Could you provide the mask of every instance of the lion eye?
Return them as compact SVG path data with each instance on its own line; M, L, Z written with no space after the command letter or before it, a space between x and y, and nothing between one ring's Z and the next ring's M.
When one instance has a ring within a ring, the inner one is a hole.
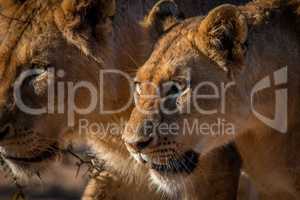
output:
M164 107L164 108L168 108L169 111L176 110L176 111L181 110L185 102L187 102L188 96L187 94L189 94L190 88L189 82L185 79L179 79L178 77L178 79L166 82L162 85L162 90L163 94L161 102L163 103Z
M166 97L171 96L175 97L180 96L182 92L186 90L188 86L187 81L183 80L174 80L164 83L163 88L163 96Z
M178 85L177 84L173 84L168 91L166 95L166 96L175 95L179 94L181 91Z

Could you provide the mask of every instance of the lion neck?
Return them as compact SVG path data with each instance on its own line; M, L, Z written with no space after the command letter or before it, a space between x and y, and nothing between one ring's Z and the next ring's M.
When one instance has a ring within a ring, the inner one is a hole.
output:
M244 110L246 114L244 116L238 115L237 124L240 124L240 132L246 132L254 127L261 127L261 122L258 121L251 110L251 93L256 85L265 78L269 78L276 90L275 73L287 68L287 77L288 82L285 84L289 94L298 95L297 89L300 85L293 74L299 74L299 68L296 62L300 56L299 38L296 31L297 23L291 12L285 11L280 12L275 9L274 14L270 19L269 17L257 24L250 24L248 40L248 48L247 53L242 71L237 75L235 80L237 89L233 94L233 96L240 96L242 102L241 106ZM253 108L258 110L262 113L270 115L274 112L275 105L274 88L268 91L271 85L254 97ZM293 101L288 97L288 109L289 123L294 124L299 123L295 116L298 112L293 108L300 103ZM293 27L290 22L295 22Z
M300 42L298 34L296 30L296 20L291 19L292 15L280 12L271 18L266 18L261 23L251 24L249 29L247 53L244 60L244 64L240 71L236 73L233 79L235 83L235 87L228 90L226 95L226 103L228 107L225 115L229 117L229 121L235 125L236 134L232 137L227 135L218 137L207 137L203 143L204 152L209 152L213 149L224 145L232 141L235 137L243 135L250 132L259 132L259 134L267 134L271 132L278 132L265 124L257 118L253 111L255 111L271 119L275 118L275 107L276 105L275 92L282 87L282 89L287 88L289 98L286 103L288 104L288 110L287 114L288 120L288 129L295 127L299 124L299 113L298 109L300 102L295 100L297 97L300 84L296 76L300 71L297 61L300 56ZM287 83L278 86L274 85L274 73L284 69L287 66ZM270 78L271 86L257 93L252 93L256 85L265 78ZM290 22L295 22L294 27ZM290 98L290 94L292 94L294 98ZM253 102L251 102L251 95L253 98Z

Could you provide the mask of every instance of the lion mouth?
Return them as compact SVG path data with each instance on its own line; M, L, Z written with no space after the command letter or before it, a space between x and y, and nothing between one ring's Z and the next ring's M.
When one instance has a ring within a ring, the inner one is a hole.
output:
M181 173L185 173L189 174L192 173L197 166L199 159L199 154L191 150L190 150L181 155L180 157L176 158L169 159L167 163L165 164L159 164L151 162L149 158L148 157L144 155L140 155L140 159L142 159L144 163L149 163L151 168L156 171L160 173L169 173L174 174Z
M4 158L12 161L26 163L37 163L42 162L46 160L49 160L55 157L56 157L57 153L59 150L57 146L58 145L52 145L45 150L40 153L36 156L32 157L17 157L4 155Z

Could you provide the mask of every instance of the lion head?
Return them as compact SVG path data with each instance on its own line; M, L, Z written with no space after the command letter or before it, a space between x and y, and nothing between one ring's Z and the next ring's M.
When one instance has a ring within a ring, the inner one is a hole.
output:
M250 98L252 88L265 77L275 72L285 74L285 65L289 66L289 73L298 73L297 66L294 60L299 58L299 38L293 28L284 26L288 21L297 23L287 6L273 8L271 2L258 2L239 7L227 4L218 7L209 12L208 16L191 18L182 21L176 18L158 18L152 13L148 16L151 20L146 19L146 26L155 31L160 30L160 37L150 57L138 71L135 80L135 106L123 136L129 151L138 161L145 164L149 167L153 180L163 187L168 183L170 188L195 173L201 164L201 158L212 149L226 144L233 139L236 135L250 130L255 131L259 128L268 130L263 123L253 116L251 109L253 108L269 114L275 104L272 100L272 91L268 91L255 97L253 103ZM296 111L289 110L291 115L295 115ZM286 55L284 49L293 53ZM292 105L300 100L290 101ZM292 83L299 86L299 81ZM272 39L266 39L272 34ZM291 91L298 91L295 87Z
M98 69L110 64L107 54L109 54L111 37L111 18L114 14L114 1L103 1L85 0L79 1L67 0L61 1L28 0L24 1L1 1L1 29L0 38L1 42L0 51L0 128L0 149L1 155L12 169L17 176L25 176L36 173L46 166L47 162L55 159L59 154L61 141L59 137L70 130L64 106L67 100L63 94L59 92L64 90L65 85L60 88L53 86L60 81L64 82L78 80L88 81L97 86ZM74 103L81 108L86 107L91 98L85 98L90 92L83 88L74 95ZM76 122L73 127L76 130Z

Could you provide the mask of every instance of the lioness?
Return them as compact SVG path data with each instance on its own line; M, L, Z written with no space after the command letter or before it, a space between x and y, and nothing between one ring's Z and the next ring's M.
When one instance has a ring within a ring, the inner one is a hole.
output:
M262 199L300 199L300 160L299 105L300 73L299 62L300 58L299 1L262 1L253 2L241 7L226 4L214 9L205 17L190 18L173 24L159 39L150 57L138 71L135 80L135 105L123 137L132 156L149 168L152 180L165 191L172 193L175 188L181 188L189 194L194 194L201 190L201 182L206 179L202 169L207 168L207 160L215 158L212 153L226 148L234 141L243 161L243 167L253 181ZM144 24L151 29L165 23L154 19ZM270 87L271 83L280 88ZM276 107L276 116L272 116Z
M99 114L99 108L88 114L74 114L74 126L68 126L68 108L73 105L68 103L68 99L62 92L68 82L87 81L96 87L96 91L104 92L104 97L101 102L107 110L117 110L131 98L128 83L121 78L114 76L105 76L102 86L99 82L100 69L116 69L126 72L133 72L142 64L151 48L156 35L155 31L148 32L144 29L138 28L138 22L143 18L148 7L152 6L156 1L149 1L145 4L142 0L131 1L91 0L27 0L23 1L1 0L0 31L0 103L1 111L0 128L0 150L3 157L18 177L23 178L40 172L59 155L63 140L69 133L73 137L79 138L78 132L84 137L80 138L92 146L98 156L106 161L107 169L98 179L93 180L89 189L100 182L105 184L99 186L99 198L145 199L145 195L154 200L164 194L155 194L154 189L147 184L148 177L147 170L144 166L138 165L131 158L119 135L95 134L79 131L79 119L82 118L92 122L107 124L129 118L130 108L112 115ZM87 108L91 101L89 89L77 89L73 97L75 105L81 110ZM154 15L167 17L171 14L179 14L175 5L170 9L165 9L165 4L158 4ZM39 110L40 114L30 114L21 109L20 104L24 101L23 107L28 107ZM66 83L59 88L54 87L53 94L48 90L57 83ZM197 14L207 10L204 6L211 7L211 3L206 3ZM184 5L187 10L193 10L194 4ZM15 93L13 89L21 89L19 96ZM105 196L105 191L109 193L112 197ZM54 97L54 104L48 105ZM91 194L91 198L96 197L98 194ZM163 2L169 5L173 2ZM62 108L58 105L67 105ZM108 188L113 185L117 187ZM86 193L90 195L90 190Z
M114 198L119 195L123 198L132 199L141 197L148 194L151 199L156 199L153 189L145 184L148 177L143 167L137 166L131 161L120 137L102 134L97 135L84 132L77 134L79 126L79 118L87 120L91 123L95 122L105 124L128 118L130 108L113 116L109 115L102 115L97 108L87 115L75 115L74 126L69 126L67 113L68 105L67 97L60 92L64 89L56 87L58 83L74 83L84 81L96 87L96 93L101 89L99 81L101 70L110 69L116 69L124 71L133 71L142 61L151 47L151 43L147 43L147 34L139 26L137 22L143 18L141 12L133 15L129 12L142 4L138 1L132 5L124 1L120 4L116 5L114 1L78 0L51 1L39 0L27 0L25 1L1 1L1 15L0 78L1 119L0 144L1 154L14 173L20 179L37 174L47 167L47 163L52 162L60 155L60 149L63 143L63 139L70 135L85 140L95 148L97 156L107 160L107 168L112 174L105 172L100 175L105 177L104 184L99 185L99 199L104 199L105 194L100 191L109 192L114 189L104 190L114 184L120 192L112 193ZM104 97L102 102L106 110L116 110L129 98L128 81L106 75L104 79L105 87ZM82 88L75 92L74 104L84 110L92 99L89 89ZM43 114L31 114L21 109L16 103L22 99L25 106L32 108L48 108ZM54 86L54 104L49 107L48 103L53 100L49 92L50 86ZM26 70L37 70L23 81L22 76ZM21 89L20 97L15 96L14 87ZM58 105L66 105L61 111L57 111ZM120 182L127 183L125 187L120 187ZM113 183L106 184L109 177ZM87 192L89 197L97 196ZM112 24L113 16L116 24ZM130 33L127 37L124 32ZM117 9L120 13L116 16ZM132 170L127 170L130 165ZM113 179L121 179L114 182ZM128 187L132 192L128 193ZM118 174L114 175L117 170Z

